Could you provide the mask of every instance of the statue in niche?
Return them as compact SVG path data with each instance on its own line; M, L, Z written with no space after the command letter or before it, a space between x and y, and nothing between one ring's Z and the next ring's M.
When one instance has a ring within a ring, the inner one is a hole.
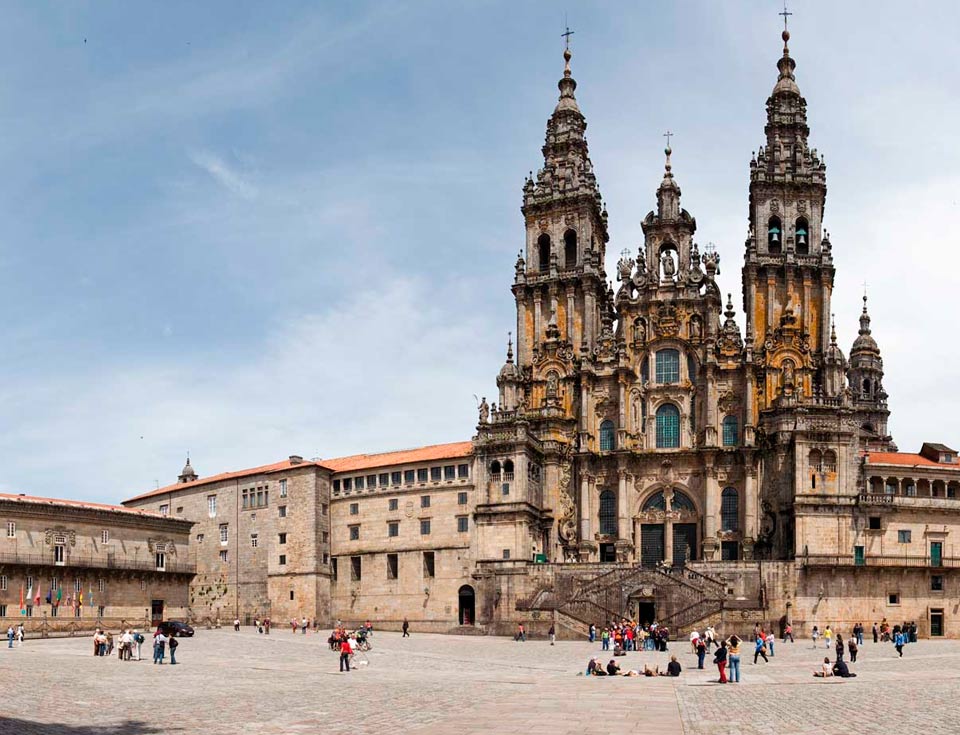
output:
M693 316L690 320L689 328L690 338L692 340L696 340L700 339L702 330L701 329L701 322L698 316Z
M634 323L634 340L640 343L645 343L647 339L647 330L646 321L642 318L637 318Z
M794 365L791 360L784 360L781 369L781 379L783 388L793 388L795 384Z
M546 393L548 398L556 398L558 394L558 375L554 371L547 374L547 380Z
M661 263L664 279L672 279L676 272L676 266L674 262L672 253L668 250L664 250L661 255Z
M479 415L480 423L488 423L490 414L490 408L485 397L484 396L481 400L479 407Z

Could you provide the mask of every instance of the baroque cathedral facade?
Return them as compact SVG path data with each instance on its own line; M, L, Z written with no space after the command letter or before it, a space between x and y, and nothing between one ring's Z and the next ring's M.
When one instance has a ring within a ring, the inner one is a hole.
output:
M960 593L960 468L955 451L941 444L925 443L918 453L899 452L889 432L883 364L865 300L858 335L846 356L837 341L831 310L835 271L831 241L824 227L827 166L810 143L806 104L797 84L785 29L775 84L766 104L765 142L749 161L748 231L742 256L742 332L732 296L717 288L721 254L696 242L696 218L683 207L668 148L654 208L641 222L645 241L635 254L624 250L616 266L617 287L606 277L607 216L587 145L567 48L558 104L547 122L542 168L523 185L524 245L515 263L516 344L509 342L494 405L483 399L473 440L402 451L312 461L295 456L277 463L200 479L188 463L177 483L130 498L124 505L182 517L194 523L191 554L196 564L189 614L196 618L272 616L372 622L385 629L409 620L419 630L477 629L502 634L523 621L531 632L582 634L587 625L626 615L681 631L710 622L731 629L791 622L799 635L818 624L848 630L856 621L916 621L923 634L960 636L960 623L948 602Z

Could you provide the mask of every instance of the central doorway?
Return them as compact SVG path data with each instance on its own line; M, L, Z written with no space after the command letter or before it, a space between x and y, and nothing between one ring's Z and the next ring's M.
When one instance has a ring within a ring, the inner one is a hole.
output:
M648 625L656 620L656 605L654 599L642 599L638 601L637 612L637 622L644 626Z
M458 590L459 624L462 626L471 626L475 624L475 593L473 588L469 585L464 585Z
M599 545L600 559L601 562L616 562L616 553L615 544L611 543L602 543Z
M164 620L164 600L151 600L151 623L155 626Z

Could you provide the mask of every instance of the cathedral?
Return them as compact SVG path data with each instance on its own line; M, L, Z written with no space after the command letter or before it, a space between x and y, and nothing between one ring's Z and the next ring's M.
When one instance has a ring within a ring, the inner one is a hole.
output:
M546 127L542 168L523 185L524 244L516 261L512 286L517 319L492 405L483 399L473 440L397 452L305 461L300 458L200 479L189 463L177 483L128 499L124 504L194 521L191 615L370 620L387 629L408 620L420 630L510 632L521 621L535 634L555 625L562 634L581 635L588 625L627 615L682 631L709 623L748 631L756 621L806 632L815 624L848 630L855 623L915 621L924 635L960 635L960 623L948 601L960 595L960 471L955 450L928 442L916 453L900 452L890 436L882 360L865 299L857 337L845 355L832 322L833 246L824 225L826 166L810 139L807 111L784 30L762 143L749 162L748 227L743 253L740 329L733 297L717 288L721 254L696 242L697 219L683 207L668 143L654 207L641 222L645 240L637 253L622 251L614 285L606 273L607 215L591 160L567 47L558 101Z

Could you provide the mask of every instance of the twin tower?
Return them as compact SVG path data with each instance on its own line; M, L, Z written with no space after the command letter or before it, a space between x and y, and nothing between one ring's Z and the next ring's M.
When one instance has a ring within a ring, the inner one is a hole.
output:
M498 380L499 404L482 408L475 444L484 495L476 513L480 556L494 555L505 535L523 539L532 558L571 562L632 561L647 563L792 557L797 551L797 520L821 495L854 493L861 450L891 448L880 352L871 335L865 301L860 333L848 360L838 346L830 317L835 272L831 242L823 227L827 166L809 142L806 103L798 88L785 30L777 80L768 101L764 144L750 161L749 225L741 277L745 330L742 334L729 295L725 304L716 282L721 255L695 242L696 219L681 206L681 192L671 168L669 145L655 208L641 222L645 241L634 257L626 249L617 264L617 290L606 276L607 216L585 139L586 121L577 103L568 48L557 106L547 124L542 167L522 188L526 242L515 266L516 362L511 344Z

